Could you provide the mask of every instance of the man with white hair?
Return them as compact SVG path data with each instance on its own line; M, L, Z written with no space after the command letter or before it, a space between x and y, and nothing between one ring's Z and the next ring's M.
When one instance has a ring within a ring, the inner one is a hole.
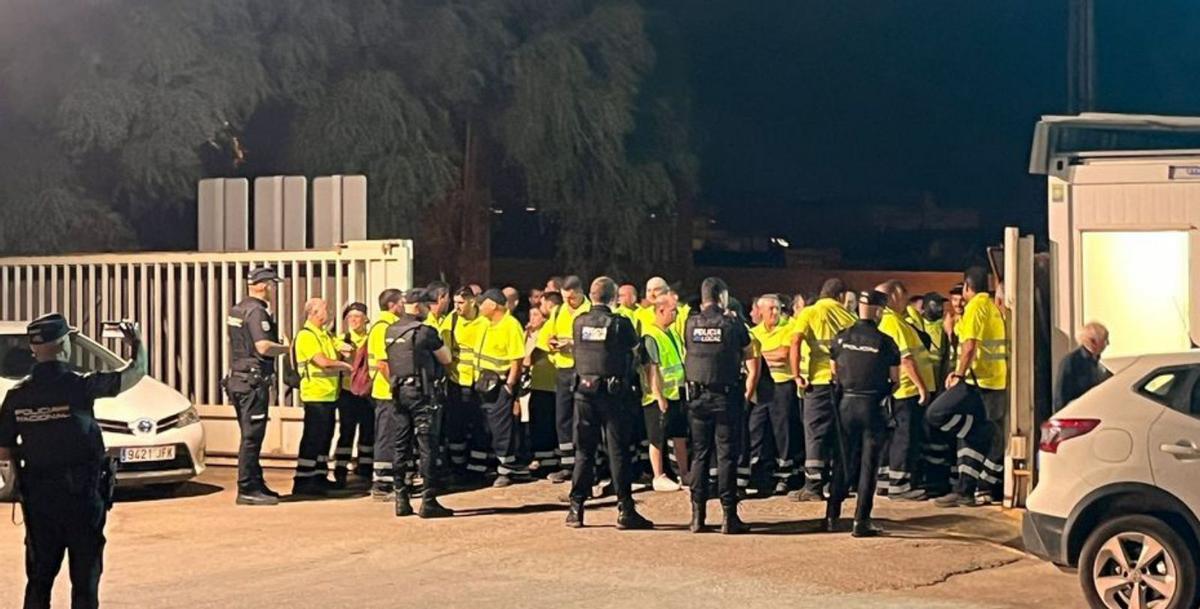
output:
M1111 372L1100 363L1102 354L1109 344L1109 333L1107 328L1099 322L1093 321L1086 324L1081 330L1079 336L1079 347L1071 352L1061 361L1054 385L1053 402L1053 411L1057 412L1094 387L1112 376Z
M774 474L776 481L775 494L786 495L797 474L796 460L802 453L803 435L799 433L801 426L799 404L794 366L790 359L793 355L792 345L794 333L791 324L781 323L781 302L775 294L758 297L755 306L761 321L751 329L751 336L758 342L769 371L770 382L760 384L763 395L759 396L759 404L751 410L749 425L751 460L752 467L766 456L768 438L774 447Z
M656 319L655 308L660 298L666 295L670 290L668 283L661 277L656 276L649 279L646 284L642 308L638 309L634 315L634 322L640 336L644 335L644 330L654 325Z
M335 410L340 391L340 373L351 373L351 364L340 360L336 340L327 329L328 317L328 305L322 298L310 298L305 305L306 322L295 338L294 363L300 374L299 396L304 408L304 424L297 457L292 495L322 496L328 489L328 456L335 418Z

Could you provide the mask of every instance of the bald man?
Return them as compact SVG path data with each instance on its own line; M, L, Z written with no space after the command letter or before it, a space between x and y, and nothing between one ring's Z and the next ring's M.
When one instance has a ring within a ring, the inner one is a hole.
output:
M1057 412L1082 395L1111 376L1111 372L1100 363L1102 352L1109 346L1109 333L1107 328L1099 322L1092 321L1085 325L1079 333L1080 346L1066 356L1060 364L1054 387L1053 400L1053 411Z

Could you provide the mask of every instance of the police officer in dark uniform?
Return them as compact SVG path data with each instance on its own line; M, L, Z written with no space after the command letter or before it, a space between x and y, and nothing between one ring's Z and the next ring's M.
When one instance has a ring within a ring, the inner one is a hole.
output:
M288 347L279 341L276 321L269 308L273 295L273 287L282 280L271 267L258 267L248 275L248 296L230 310L227 319L232 365L224 385L237 416L241 437L238 455L238 493L236 503L240 505L277 505L279 495L266 486L259 460L266 429L270 391L275 377L275 358L288 352Z
M738 490L736 477L745 423L744 409L747 389L757 384L757 378L742 380L741 371L744 362L755 363L748 326L729 310L728 286L720 278L710 277L702 281L700 311L689 316L685 326L684 340L686 347L685 369L688 391L688 414L693 450L691 495L692 509L691 532L702 532L705 528L710 466L716 464L718 489L724 517L721 532L725 534L745 533L750 527L737 516ZM754 376L759 368L755 365L750 368Z
M451 355L435 328L425 323L431 307L438 300L433 294L420 288L410 290L405 297L404 312L386 330L384 341L393 396L392 403L396 425L393 465L395 480L395 513L398 518L414 514L410 501L414 476L419 472L423 480L422 504L419 513L420 518L436 518L453 516L453 512L438 503L437 494L442 489L438 464L442 409L444 405L444 367L451 362Z
M71 369L71 331L63 315L54 313L40 317L28 325L28 335L36 363L29 375L8 391L0 410L0 460L16 462L26 531L26 560L27 582L24 604L25 609L48 609L51 604L51 591L65 553L69 552L69 566L73 609L97 608L105 542L104 528L115 482L115 465L106 455L102 435L93 411L94 400L116 396L136 384L146 373L146 359L136 326L123 322L120 327L133 351L133 360L117 371L81 374Z
M597 452L603 430L605 436L613 485L618 498L617 529L652 529L654 524L637 513L632 496L630 473L630 443L631 415L628 404L634 373L635 351L640 345L633 323L627 318L613 312L618 290L617 284L609 277L600 277L592 282L590 294L593 305L590 311L574 319L573 332L576 377L574 395L576 412L575 435L576 452L566 525L580 529L584 524L584 503L590 493L594 481Z
M876 472L886 429L886 401L899 383L900 351L894 340L880 331L877 326L883 307L887 305L888 296L880 291L861 292L859 299L859 321L836 336L830 348L832 370L840 398L837 411L839 427L839 447L831 494L828 500L825 527L830 532L836 530L841 511L841 505L847 496L850 484L857 482L857 503L852 531L853 537L873 537L881 532L870 523L877 480Z

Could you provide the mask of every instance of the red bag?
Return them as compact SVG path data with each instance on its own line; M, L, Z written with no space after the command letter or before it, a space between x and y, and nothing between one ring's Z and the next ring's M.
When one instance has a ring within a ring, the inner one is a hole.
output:
M350 374L350 392L354 395L360 397L370 397L373 386L373 376L370 371L368 361L367 345L365 342L354 354L352 362L352 370Z

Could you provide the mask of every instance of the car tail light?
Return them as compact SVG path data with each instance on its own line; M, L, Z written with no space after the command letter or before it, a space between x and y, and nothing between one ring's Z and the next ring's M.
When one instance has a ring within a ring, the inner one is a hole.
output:
M1102 422L1098 419L1069 419L1052 419L1042 424L1039 448L1042 452L1056 453L1060 444L1068 440L1085 435L1097 427Z

